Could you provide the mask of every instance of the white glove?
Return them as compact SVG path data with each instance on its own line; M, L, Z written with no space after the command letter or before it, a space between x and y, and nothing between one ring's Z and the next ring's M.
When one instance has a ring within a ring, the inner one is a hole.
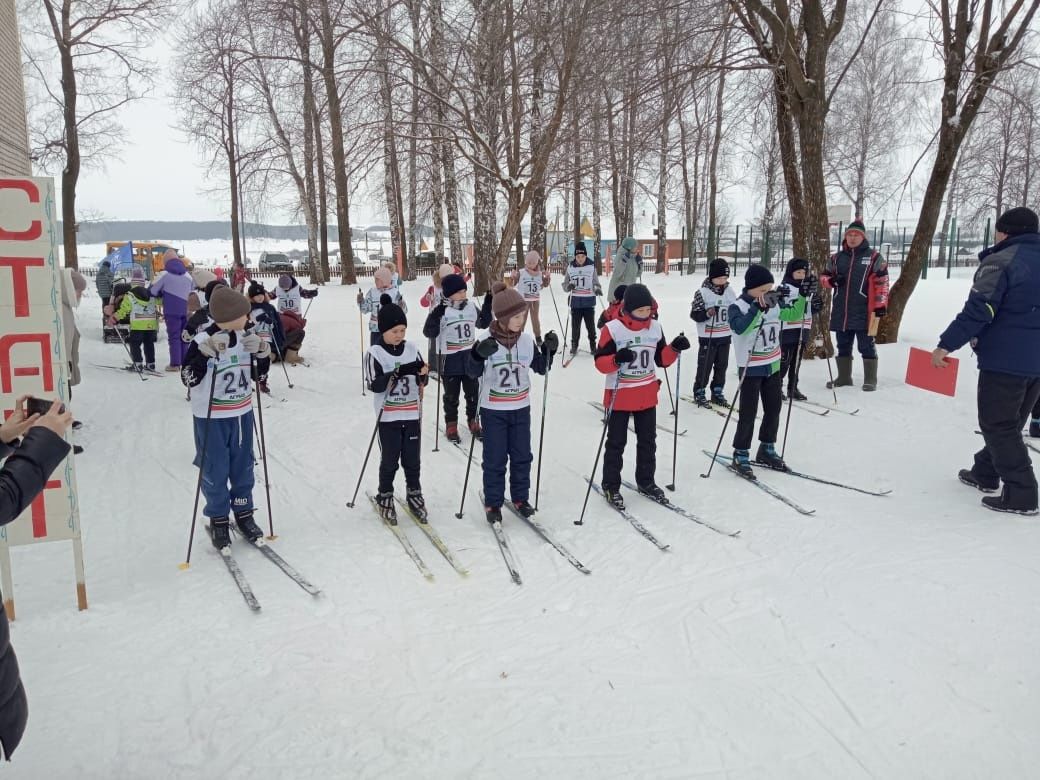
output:
M258 350L254 353L255 357L262 359L268 358L272 352L270 344L266 341L261 340L260 346Z
M252 333L241 336L240 341L243 348L248 352L254 354L259 351L263 342L259 335Z
M199 344L200 351L208 357L217 357L222 353L228 349L230 340L230 333L221 331L209 336Z
M181 341L185 343L190 343L193 339L192 334L186 329L181 331Z

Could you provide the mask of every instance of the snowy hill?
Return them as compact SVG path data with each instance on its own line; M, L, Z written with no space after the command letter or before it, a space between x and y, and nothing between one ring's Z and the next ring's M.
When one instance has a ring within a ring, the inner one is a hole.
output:
M724 471L701 480L723 420L681 402L676 503L741 536L723 537L626 491L629 507L672 550L662 554L593 494L585 527L574 527L602 425L588 401L601 399L603 382L586 353L551 373L539 517L593 572L583 576L511 515L504 522L524 583L513 585L479 506L480 463L475 464L462 521L457 519L466 454L443 440L433 453L435 407L432 384L424 406L423 483L434 526L471 574L460 578L406 517L401 525L436 576L428 583L363 500L347 508L375 419L370 397L362 397L356 287L326 286L315 301L302 353L313 365L270 374L276 399L264 407L277 550L325 591L314 599L240 541L234 550L264 609L251 614L201 529L197 532L190 570L177 569L185 556L195 483L190 411L177 375L148 379L92 366L122 364L122 347L102 344L97 296L85 297L78 312L83 380L73 402L85 451L78 463L90 610L76 613L70 551L62 544L13 551L18 619L11 627L30 701L29 730L6 775L15 778L686 778L948 778L1033 776L1038 759L1035 649L1040 639L1040 524L980 509L978 495L955 480L981 441L974 433L974 362L964 353L957 399L942 398L903 385L908 346L931 347L969 289L964 278L922 281L903 329L904 343L880 347L880 390L842 389L841 404L859 415L794 413L786 457L797 469L894 494L881 499L771 473L762 479L818 511L804 517ZM695 331L686 314L698 278L647 277L660 302L666 335ZM801 388L814 400L827 401L825 364L805 363ZM411 338L421 340L423 280L406 284ZM658 483L670 483L671 437L658 437ZM543 327L559 330L549 293L543 293ZM695 352L680 367L683 393L693 384ZM267 524L262 469L257 468L258 519ZM540 377L533 393L535 445L542 398ZM632 474L635 442L630 437L625 473ZM373 461L362 488L376 487ZM660 423L670 424L664 389Z

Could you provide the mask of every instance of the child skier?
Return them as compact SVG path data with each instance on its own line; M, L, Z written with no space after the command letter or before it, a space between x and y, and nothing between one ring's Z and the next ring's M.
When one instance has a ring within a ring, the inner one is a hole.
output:
M450 263L444 263L436 269L432 275L431 284L426 292L420 299L420 305L425 308L430 308L438 305L441 301L441 290L442 280L456 271Z
M743 476L755 478L748 458L760 397L764 414L759 430L760 444L754 462L776 470L788 470L775 448L782 406L780 364L782 322L801 322L805 306L804 297L789 305L785 300L785 288L773 292L773 276L765 266L753 263L746 272L744 291L729 308L728 316L733 335L734 347L741 376L738 423L733 441L734 455L729 467Z
M188 299L194 284L185 267L175 250L170 249L165 253L164 266L165 273L157 278L149 289L150 294L157 299L161 294L163 303L163 316L166 324L170 361L165 370L171 372L180 372L186 348L180 337L187 324L188 312Z
M818 280L810 273L808 260L793 257L788 263L782 283L785 288L787 301L795 302L800 298L805 298L805 306L802 319L798 321L783 321L781 340L781 388L783 384L783 379L787 377L787 395L781 395L782 401L789 397L799 401L804 401L808 399L798 388L800 364L799 353L809 341L813 318L822 309L822 301L817 294Z
M528 306L529 313L528 317L535 335L536 343L540 348L542 341L540 318L540 298L543 287L547 287L551 282L549 273L540 269L541 257L537 251L531 250L525 256L524 267L513 272L512 276L514 285L520 292Z
M129 316L130 322L129 345L133 364L131 368L137 371L146 368L150 371L155 371L155 345L157 340L158 320L157 306L158 300L152 296L147 287L142 284L133 287L123 296L120 306L109 319L109 324L115 326L119 320ZM144 361L142 364L142 345L144 353Z
M250 321L253 325L253 330L271 349L275 355L284 354L285 336L279 314L269 302L269 295L260 281L251 281L248 288L248 296L251 302ZM258 357L255 362L255 371L260 391L264 393L270 393L267 381L272 357Z
M392 283L392 277L388 269L381 267L374 272L374 286L366 293L358 292L357 301L362 312L369 314L370 345L376 345L381 337L378 324L378 316L384 296L389 296L391 302L399 306L407 315L407 307L399 288L394 287Z
M601 330L609 322L617 318L620 314L623 303L624 294L627 289L627 285L619 285L615 290L613 294L613 299L609 306L604 309L597 320L597 329Z
M293 275L284 274L279 276L278 285L275 291L279 311L291 311L300 312L302 308L302 299L311 299L317 297L318 293L317 288L311 290L303 289Z
M458 413L460 388L465 393L467 422L470 434L480 439L482 432L477 416L479 385L477 378L470 374L471 352L477 330L487 328L491 321L491 295L486 296L481 311L467 297L466 281L461 275L452 274L445 277L441 284L443 299L428 315L423 332L429 339L436 339L436 350L440 364L437 368L443 387L443 407L447 439L456 444L462 443L458 431Z
M594 264L589 262L584 242L578 242L575 247L573 260L567 267L562 289L570 293L569 300L571 311L571 355L576 354L578 348L580 323L584 322L589 340L590 352L596 352L596 337L594 327L594 316L596 299L602 292Z
M253 518L253 424L251 374L255 359L269 359L270 347L260 336L247 330L250 302L241 294L223 285L215 288L209 298L209 307L213 322L196 335L189 346L181 374L183 383L188 387L194 420L195 465L202 469L201 489L205 498L204 514L209 517L213 545L219 549L230 546L229 514L233 511L238 529L252 543L263 535Z
M729 405L723 393L731 343L731 331L728 319L729 308L736 300L736 295L729 284L730 268L723 258L717 258L709 264L708 275L696 293L691 306L690 316L697 324L699 347L697 369L694 385L694 398L697 406L710 408L713 403L728 409ZM707 397L707 385L711 375L711 402Z
M660 384L656 374L656 366L666 367L675 362L679 353L690 347L690 341L683 335L675 337L670 344L666 343L661 325L653 316L653 299L647 287L641 284L630 284L625 291L620 315L605 325L601 331L595 357L596 368L606 376L603 404L610 412L603 462L601 486L606 498L615 508L623 510L625 506L620 492L623 455L627 440L629 418L633 421L637 439L636 462L636 482L640 492L657 501L663 501L666 495L655 482L656 460L656 409Z
M483 485L486 517L489 523L501 523L501 508L505 499L505 476L508 463L510 499L518 512L525 517L533 516L535 510L528 500L530 488L530 469L533 458L531 447L530 371L545 374L560 343L552 330L545 335L542 347L538 349L532 336L524 332L527 305L519 291L497 283L491 306L494 319L491 323L489 336L475 344L471 352L474 370L481 375L481 421L483 429Z
M376 339L365 356L365 374L379 421L378 425L381 454L378 491L376 500L380 514L388 524L396 525L397 519L393 495L393 483L399 464L405 472L407 506L424 523L427 515L420 482L420 413L421 387L426 384L428 369L415 345L406 341L407 321L403 308L393 303L389 293L384 293L378 313Z

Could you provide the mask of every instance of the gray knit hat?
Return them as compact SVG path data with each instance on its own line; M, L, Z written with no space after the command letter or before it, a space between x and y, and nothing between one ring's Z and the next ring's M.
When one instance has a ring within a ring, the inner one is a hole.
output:
M214 289L208 302L210 315L214 322L221 324L231 322L241 317L249 314L252 305L244 295L226 286L220 285Z

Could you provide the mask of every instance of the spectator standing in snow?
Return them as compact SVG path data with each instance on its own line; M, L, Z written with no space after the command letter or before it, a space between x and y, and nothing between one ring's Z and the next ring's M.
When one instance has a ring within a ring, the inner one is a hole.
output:
M247 287L251 281L251 274L241 261L237 260L233 263L231 288L238 292L245 293Z
M110 262L106 260L101 263L95 278L96 288L100 298L102 307L108 304L112 295L114 280Z
M631 285L642 279L642 257L636 252L637 242L634 237L629 236L624 239L615 254L614 264L607 294L612 297L617 287L621 285Z
M946 355L971 342L977 356L979 371L977 395L978 417L985 444L975 455L973 468L960 470L958 479L984 493L995 493L1003 480L1002 495L982 498L983 506L998 511L1032 515L1038 512L1038 487L1029 454L1020 433L1040 395L1040 237L1037 213L1020 206L1007 211L996 221L994 245L982 251L970 294L961 312L942 334L932 356L933 366L946 367Z

